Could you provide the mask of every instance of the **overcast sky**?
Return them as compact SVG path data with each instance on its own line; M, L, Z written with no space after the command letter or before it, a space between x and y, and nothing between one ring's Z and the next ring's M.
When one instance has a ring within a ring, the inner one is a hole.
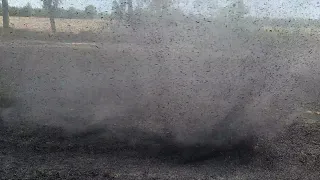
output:
M250 9L250 14L254 16L271 17L280 17L284 18L289 17L297 17L317 19L320 17L320 0L244 0L246 4ZM84 7L88 5L92 5L96 6L99 11L109 11L111 4L113 0L63 0L62 8L68 8L72 6L80 9L84 9ZM41 0L8 0L11 6L22 6L30 2L33 7L41 7ZM189 4L187 7L192 8L192 2L195 0L188 0ZM222 2L227 2L227 0L215 0L220 2L220 4L226 4ZM201 1L205 2L205 0ZM209 1L213 0L206 0Z

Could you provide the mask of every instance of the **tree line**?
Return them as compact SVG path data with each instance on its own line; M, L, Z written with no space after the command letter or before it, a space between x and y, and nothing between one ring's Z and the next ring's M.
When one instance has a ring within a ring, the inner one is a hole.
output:
M182 1L180 0L137 0L135 4L133 4L133 0L104 0L107 5L111 3L112 7L110 14L106 13L99 13L94 5L89 5L82 10L71 7L65 10L61 5L65 0L42 0L42 8L33 8L30 3L29 3L23 7L14 7L6 6L8 0L2 0L3 7L0 8L0 14L9 14L10 16L35 17L47 17L50 21L52 32L56 33L55 22L55 18L74 18L85 19L104 18L127 22L134 29L142 23L145 18L154 18L158 20L162 20L166 17L170 19L174 16L176 20L180 15L183 19L184 15L181 9L174 7ZM228 6L221 8L213 8L217 1L213 0L212 3L204 3L203 0L195 0L194 4L197 8L200 5L207 5L200 8L204 11L212 11L211 17L207 17L212 21L221 22L221 23L236 26L235 28L241 24L239 21L245 17L243 16L249 12L243 1L244 0L231 0ZM4 20L9 20L8 16L3 16ZM203 18L201 15L194 15L194 17ZM9 11L9 13L5 12Z
M59 7L55 9L54 13L54 17L57 18L81 19L107 18L107 14L98 12L95 6L91 5L87 5L84 10L77 9L73 7L71 7L67 9L61 8ZM10 16L27 17L48 17L50 16L49 9L47 8L33 8L31 4L29 2L28 4L22 7L15 7L9 6L9 12ZM2 5L0 2L0 14L2 17Z

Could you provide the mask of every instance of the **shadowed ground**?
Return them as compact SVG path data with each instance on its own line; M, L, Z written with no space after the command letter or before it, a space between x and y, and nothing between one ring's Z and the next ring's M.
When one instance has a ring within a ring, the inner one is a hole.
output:
M191 179L195 178L210 179L226 178L231 179L254 179L259 178L282 179L316 179L319 175L319 145L320 129L319 118L309 117L308 118L290 126L278 137L272 140L271 144L265 145L241 144L232 147L215 149L211 146L198 147L194 146L187 147L174 143L167 139L146 132L135 130L122 131L126 133L131 133L138 137L138 141L133 145L123 139L107 139L105 135L106 130L93 129L84 133L69 134L61 129L29 124L21 124L1 127L0 139L1 143L1 158L2 166L0 170L1 177L5 179L16 178L37 179L126 179Z

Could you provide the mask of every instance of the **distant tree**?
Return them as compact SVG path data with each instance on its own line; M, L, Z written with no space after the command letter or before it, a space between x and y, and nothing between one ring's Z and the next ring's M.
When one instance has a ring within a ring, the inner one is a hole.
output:
M59 5L62 1L63 0L40 0L44 3L43 4L44 9L48 10L49 14L49 16L51 27L53 33L56 33L55 16L55 12L57 9Z
M99 14L98 12L98 17L101 19L106 19L110 17L110 15L108 13L104 12L100 12Z
M130 23L131 22L132 22L133 17L134 13L133 4L133 0L114 0L112 4L112 18L114 18L120 20L124 20ZM139 3L141 1L147 1L145 0L138 0L137 2Z
M19 16L20 14L20 9L17 7L11 7L10 6L9 11L10 16Z
M85 11L86 17L92 19L96 17L98 12L97 11L96 7L92 5L89 5L85 7Z
M73 7L70 7L67 11L67 18L71 18L70 19L77 17L77 9Z
M67 10L66 10L63 8L56 8L54 14L55 18L63 18L67 17Z
M237 21L242 18L243 18L245 14L249 13L249 10L245 5L243 1L244 0L233 0L229 5L223 8L218 12L217 13L217 18L221 18L224 17L228 19L229 20Z
M150 10L154 13L157 14L161 14L164 10L168 10L168 8L169 8L178 0L139 0L143 2L141 3L147 4L149 9Z
M133 16L133 1L131 0L127 0L128 10L127 17L129 21L130 21Z
M111 17L112 19L116 19L118 20L122 19L123 12L122 12L119 4L117 0L114 0L112 4L112 8Z
M248 23L244 23L243 20L245 15L249 13L249 10L245 5L243 1L244 0L232 0L231 3L226 6L226 7L219 9L216 16L215 17L215 21L221 24L234 32L242 32L246 30Z
M103 19L109 16L108 13L98 13L94 6L92 7L88 6L87 8L87 12L84 10L80 10L73 7L71 7L68 9L60 8L57 6L55 6L53 14L53 18L78 18L80 19L98 17L98 16ZM29 2L26 6L22 7L16 7L12 6L8 8L10 16L21 16L25 17L29 16L42 17L50 17L52 15L49 10L48 6L43 6L47 8L32 8L31 4ZM1 6L1 2L0 5L0 16L2 11ZM52 2L54 1L56 0L52 0ZM59 3L61 2L60 0Z
M33 16L38 17L48 17L48 11L46 9L38 8L34 8L33 11Z
M126 10L127 0L119 0L119 6L122 13L125 14Z
M20 9L19 14L19 16L27 17L31 17L34 13L33 9L30 3L27 3L27 5Z

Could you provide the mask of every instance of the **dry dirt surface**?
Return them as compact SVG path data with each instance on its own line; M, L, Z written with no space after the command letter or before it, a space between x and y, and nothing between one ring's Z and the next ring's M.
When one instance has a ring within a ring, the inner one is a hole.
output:
M0 63L7 80L17 92L17 103L14 107L2 109L0 131L0 179L7 179L182 179L227 179L236 180L259 179L293 179L317 180L320 176L320 116L310 107L317 108L318 83L316 58L316 43L304 45L298 41L290 47L270 43L231 47L227 49L217 51L195 44L182 43L178 44L166 44L154 43L141 45L137 43L62 43L35 41L7 41L0 44ZM293 73L301 84L292 91L283 91L289 85L285 83L287 72ZM298 116L291 120L290 108L294 108L298 101L303 105L303 111L312 111ZM211 104L206 95L206 89L215 90L217 94L214 98L219 100L219 104ZM281 95L267 100L274 102L267 106L261 105L260 100L268 97L268 90ZM261 83L266 83L261 96L260 82L252 81L249 92L245 82L261 78L266 77ZM210 127L218 120L216 128L217 134L210 134ZM250 97L257 95L257 104L262 108L246 105L256 101ZM276 120L288 122L277 131L272 127L279 127ZM219 82L217 88L210 88L210 79L214 83ZM265 136L261 135L276 131L275 136ZM240 89L249 94L233 94ZM225 121L219 121L219 115L226 115ZM235 104L229 108L228 98ZM295 71L285 71L288 66ZM306 63L299 63L304 56ZM234 90L226 93L223 88ZM210 65L212 58L216 64ZM244 69L236 68L244 64ZM216 74L224 74L218 79ZM219 140L212 144L211 139Z
M107 26L108 22L109 21L96 19L95 20L75 19L64 19L56 18L57 33L58 32L63 32L74 33L76 34L82 31L84 31L101 32ZM21 30L21 29L40 32L50 32L51 30L50 23L48 18L36 17L16 17L12 16L14 17L10 17L10 27ZM0 22L0 26L2 26L2 22ZM1 20L3 16L0 16Z
M0 138L1 166L0 171L1 179L124 179L214 179L242 179L305 179L316 180L319 176L320 140L320 126L319 117L309 117L290 126L280 136L273 140L270 145L258 147L254 150L236 149L229 152L215 152L201 161L184 163L172 160L175 149L181 153L188 151L191 147L178 148L153 139L154 143L159 143L170 152L160 157L151 155L152 148L150 142L148 145L138 144L133 148L123 141L123 145L113 144L104 139L99 137L99 130L94 130L86 134L69 134L58 128L53 128L28 124L22 124L10 126L1 126ZM199 149L194 153L201 153L203 149Z

